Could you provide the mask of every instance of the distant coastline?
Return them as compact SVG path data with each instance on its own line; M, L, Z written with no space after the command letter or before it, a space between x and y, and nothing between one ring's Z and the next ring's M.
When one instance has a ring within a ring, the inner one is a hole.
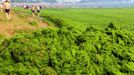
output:
M127 1L129 2L82 2L68 3L13 3L11 4L19 6L26 5L40 5L44 6L48 8L117 8L130 7L134 7L134 2Z

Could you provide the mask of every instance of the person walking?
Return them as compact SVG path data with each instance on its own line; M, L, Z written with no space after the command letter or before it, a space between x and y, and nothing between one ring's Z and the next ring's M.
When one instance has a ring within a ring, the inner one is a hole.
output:
M7 0L4 2L4 8L6 15L7 19L10 20L10 16L11 6L10 2Z
M37 15L37 16L41 16L39 15L41 8L40 6L39 6L36 7Z

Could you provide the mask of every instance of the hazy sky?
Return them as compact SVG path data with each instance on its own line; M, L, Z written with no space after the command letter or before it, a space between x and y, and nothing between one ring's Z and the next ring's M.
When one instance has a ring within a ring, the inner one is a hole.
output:
M56 0L59 2L78 2L83 0ZM134 2L134 0L112 0L115 1L129 1ZM113 1L111 0L94 0L97 1ZM89 1L95 1L93 0L86 0ZM1 1L6 1L4 0L0 0ZM32 0L34 1L36 0ZM20 0L20 1L21 1L22 0Z
M78 2L83 0L56 0L59 2ZM129 1L134 2L134 0L112 0L114 1ZM101 1L112 1L110 0L100 0ZM99 1L99 0L95 0L95 1ZM89 1L90 1L90 0L86 0ZM92 1L94 0L91 0Z
M78 2L82 0L80 0L56 0L59 2Z

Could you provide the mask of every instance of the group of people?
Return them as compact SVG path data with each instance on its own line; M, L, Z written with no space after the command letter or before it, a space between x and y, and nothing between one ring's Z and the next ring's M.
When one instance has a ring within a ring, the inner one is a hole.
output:
M26 5L28 6L24 6L24 9L31 9L31 10L33 14L33 17L35 15L39 16L40 10L43 8L40 6L33 6L35 5L30 6Z
M1 12L5 12L6 14L7 19L10 20L10 15L11 9L11 5L9 0L5 0L4 2L0 4L0 8ZM40 6L33 6L35 5L29 6L28 5L23 8L28 9L30 9L34 17L35 15L39 16L40 10L43 8Z
M5 0L5 2L1 3L0 7L1 11L1 12L5 12L6 14L7 19L8 19L9 21L10 17L11 5L9 1L10 0Z

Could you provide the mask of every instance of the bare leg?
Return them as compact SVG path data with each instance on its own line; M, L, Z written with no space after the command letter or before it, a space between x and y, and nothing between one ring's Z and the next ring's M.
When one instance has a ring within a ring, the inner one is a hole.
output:
M6 16L8 20L8 13L6 13Z
M35 16L35 13L33 13L33 16Z
M2 12L3 12L2 8L1 11Z
M8 18L10 21L10 13L8 13Z
M6 13L6 16L9 21L10 19L10 13Z

